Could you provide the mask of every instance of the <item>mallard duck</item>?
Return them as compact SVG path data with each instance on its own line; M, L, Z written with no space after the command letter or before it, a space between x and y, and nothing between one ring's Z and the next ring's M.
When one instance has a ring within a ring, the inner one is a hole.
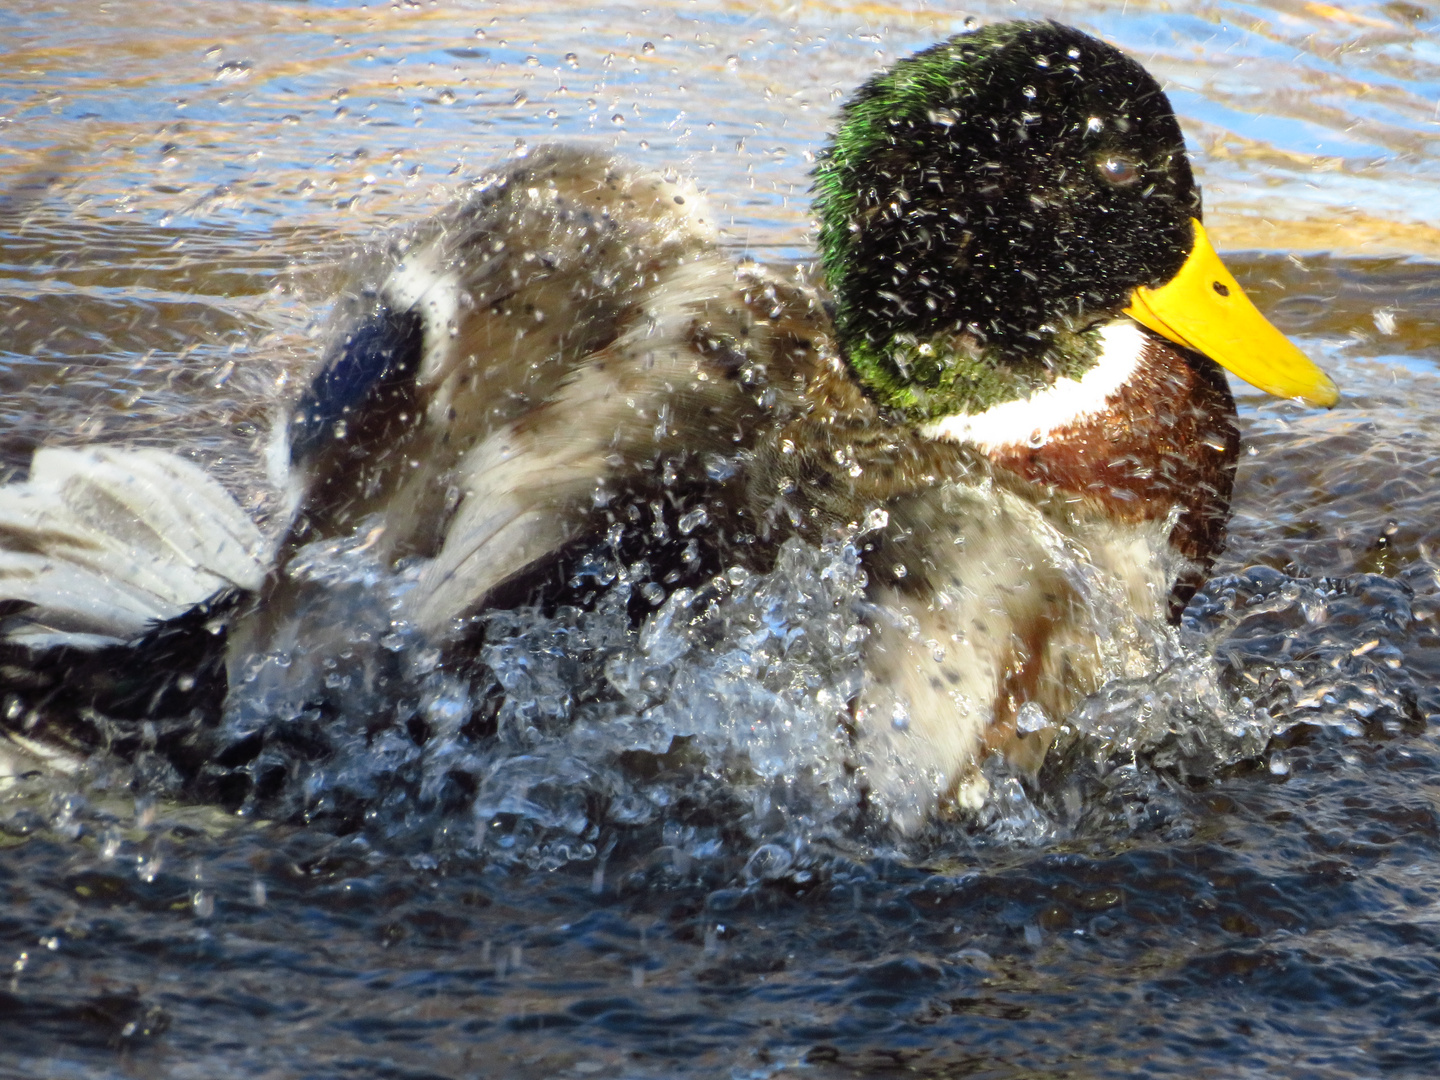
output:
M369 529L376 553L423 567L400 615L451 651L473 642L476 614L532 594L571 553L605 542L650 550L658 579L737 560L762 567L782 540L851 537L870 578L866 685L852 705L855 759L873 805L905 829L942 806L975 807L986 798L980 762L995 751L1032 770L1045 751L1049 729L1125 660L1126 642L1182 604L1222 545L1238 448L1235 409L1221 366L1267 392L1326 407L1338 398L1334 384L1260 315L1210 246L1180 130L1161 88L1138 63L1103 42L1056 23L1009 22L958 35L871 77L847 103L813 174L824 288L792 273L731 260L703 195L691 184L585 148L543 147L475 181L452 210L399 238L376 285L351 297L349 324L289 418L281 450L294 521L276 553L262 556L237 515L223 514L236 565L206 570L253 591L256 559L282 566L299 544ZM231 649L250 649L285 603L285 575L272 572L247 623L231 628ZM33 634L47 611L37 586L16 618Z

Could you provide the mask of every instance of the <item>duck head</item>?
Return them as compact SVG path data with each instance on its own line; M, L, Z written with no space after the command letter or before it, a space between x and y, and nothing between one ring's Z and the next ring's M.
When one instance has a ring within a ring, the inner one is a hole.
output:
M1023 398L1063 377L1078 378L1099 358L1098 327L1130 317L1172 342L1201 353L1267 392L1328 407L1338 396L1334 384L1261 316L1210 246L1201 222L1201 200L1173 111L1159 85L1140 65L1110 45L1059 24L1017 22L986 27L933 46L869 80L843 108L838 129L814 172L823 266L836 301L836 326L851 365L872 395L914 420L979 413L1006 401Z

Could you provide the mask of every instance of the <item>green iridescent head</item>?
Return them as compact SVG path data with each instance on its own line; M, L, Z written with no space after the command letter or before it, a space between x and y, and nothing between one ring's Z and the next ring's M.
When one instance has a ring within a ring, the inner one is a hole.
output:
M842 109L837 130L814 172L823 265L837 304L836 326L851 365L877 399L918 419L983 409L1084 369L1094 360L1093 327L1120 314L1135 286L1160 284L1176 274L1191 246L1191 217L1200 217L1200 201L1174 114L1158 84L1140 65L1110 45L1056 23L1017 22L986 27L933 46L869 80Z

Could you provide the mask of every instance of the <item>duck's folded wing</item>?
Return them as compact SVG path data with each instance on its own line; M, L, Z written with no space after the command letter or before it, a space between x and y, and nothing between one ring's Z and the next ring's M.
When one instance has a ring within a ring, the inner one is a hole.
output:
M493 591L596 528L597 512L647 461L675 445L677 435L666 419L701 397L714 412L734 411L733 390L727 385L693 383L699 359L688 346L670 342L637 355L626 348L632 343L624 339L576 372L550 400L485 440L465 456L456 472L463 493L440 550L408 598L407 616L427 634L443 637L454 629L456 619L479 608Z
M751 363L768 359L781 375L795 362L782 351L782 341L809 357L811 342L794 335L788 322L758 320L747 304L771 306L760 284L751 288L722 257L713 254L676 268L635 311L614 342L588 355L545 400L482 441L464 456L453 474L459 499L439 550L408 599L407 616L426 633L443 637L455 629L455 620L481 607L496 588L549 561L565 545L604 533L607 506L663 489L663 461L735 451L735 432L752 431L778 409L790 382L779 382L769 395L745 380ZM796 300L792 320L806 315L810 309Z
M47 448L36 451L29 479L0 489L0 640L38 647L57 645L90 647L133 640L157 623L173 619L225 589L258 590L269 566L266 543L258 528L218 482L193 463L158 449L88 448Z

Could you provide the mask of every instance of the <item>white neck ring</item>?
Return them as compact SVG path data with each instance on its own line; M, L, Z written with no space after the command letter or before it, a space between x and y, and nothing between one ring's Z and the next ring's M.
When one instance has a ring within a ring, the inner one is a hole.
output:
M1133 378L1140 366L1147 340L1144 330L1127 317L1100 327L1100 352L1095 364L1078 379L1063 378L1025 398L1000 403L978 414L951 414L928 423L919 430L927 438L970 444L986 453L1005 449L1044 446L1054 433L1108 410L1112 398Z

